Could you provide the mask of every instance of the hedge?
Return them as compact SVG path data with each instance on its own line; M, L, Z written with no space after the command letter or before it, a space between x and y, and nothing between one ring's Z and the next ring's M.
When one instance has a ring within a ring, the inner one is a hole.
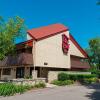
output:
M85 79L94 78L96 78L96 75L94 74L71 74L63 73L59 73L58 75L58 79L59 81L72 80L77 81L75 80L81 81Z

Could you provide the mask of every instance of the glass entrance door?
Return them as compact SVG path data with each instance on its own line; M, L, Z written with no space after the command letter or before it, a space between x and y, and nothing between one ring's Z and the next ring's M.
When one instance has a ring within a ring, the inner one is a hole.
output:
M16 73L16 78L24 78L25 68L23 67L19 67L21 68L17 68Z

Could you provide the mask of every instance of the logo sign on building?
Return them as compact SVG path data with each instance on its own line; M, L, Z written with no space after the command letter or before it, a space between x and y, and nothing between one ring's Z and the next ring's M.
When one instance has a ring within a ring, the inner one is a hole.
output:
M64 33L62 36L62 49L65 54L67 54L69 49L69 41L68 43L69 39Z

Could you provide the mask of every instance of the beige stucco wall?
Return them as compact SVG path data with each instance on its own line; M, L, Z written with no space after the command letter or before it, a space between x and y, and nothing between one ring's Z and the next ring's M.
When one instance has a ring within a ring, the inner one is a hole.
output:
M48 74L48 83L50 83L54 80L57 80L58 78L58 74L62 71L49 71Z
M77 56L84 57L84 56L80 51L73 43L71 40L69 41L70 47L69 51L71 55L73 55Z
M67 32L62 32L62 33L48 38L41 40L35 43L35 66L47 67L60 68L70 68L70 54L68 53L67 55L63 54L62 47L62 34L66 34L69 38L69 31L65 31ZM48 65L44 65L44 63L48 63ZM34 55L34 52L33 53Z

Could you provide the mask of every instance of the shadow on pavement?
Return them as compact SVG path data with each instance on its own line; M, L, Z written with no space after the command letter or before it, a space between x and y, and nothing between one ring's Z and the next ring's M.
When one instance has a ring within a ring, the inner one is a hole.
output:
M99 84L95 84L87 85L86 87L89 89L93 89L95 90L91 93L89 93L85 96L87 97L91 100L100 100L100 82Z

